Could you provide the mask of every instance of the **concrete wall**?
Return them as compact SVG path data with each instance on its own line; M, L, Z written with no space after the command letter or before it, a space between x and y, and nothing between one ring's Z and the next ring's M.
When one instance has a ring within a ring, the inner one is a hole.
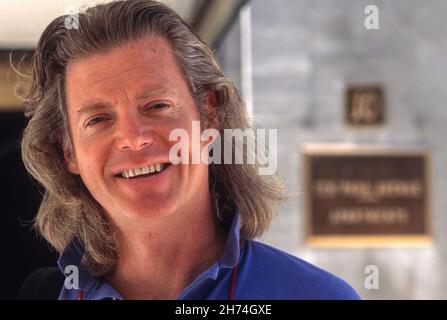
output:
M269 233L260 240L285 250L338 275L346 280L366 299L447 299L447 175L447 154L445 144L447 133L447 91L444 87L447 82L447 45L446 30L447 2L443 0L396 0L392 1L356 0L331 1L327 0L251 0L251 11L254 120L259 126L278 129L278 168L291 190L301 194L281 209L281 213ZM431 150L433 175L432 186L433 245L428 248L356 249L314 249L307 247L304 241L303 176L299 147L306 142L350 142L389 145L423 145ZM343 114L345 87L351 84L378 83L383 85L386 95L387 125L374 129L353 129L344 125ZM218 51L218 56L226 72L240 84L240 28L236 25L230 30ZM378 266L380 273L380 290L368 290L364 288L364 267L371 264ZM364 9L369 3L379 6L380 30L366 30L363 23L365 18Z

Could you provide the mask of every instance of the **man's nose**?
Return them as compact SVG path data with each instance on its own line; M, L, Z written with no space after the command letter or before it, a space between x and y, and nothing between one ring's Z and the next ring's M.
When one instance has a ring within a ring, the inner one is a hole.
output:
M153 143L155 139L155 135L153 129L149 124L145 123L142 115L138 114L129 114L124 117L122 117L119 121L117 136L117 145L120 150L129 150L136 151L140 150L145 147L149 146Z

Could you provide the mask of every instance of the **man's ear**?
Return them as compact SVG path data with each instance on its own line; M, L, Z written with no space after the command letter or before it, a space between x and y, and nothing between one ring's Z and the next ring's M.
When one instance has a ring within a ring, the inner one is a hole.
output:
M205 114L207 121L207 128L213 128L219 130L220 126L218 114L216 107L217 107L217 99L216 94L213 90L209 90L205 92L203 100L203 106Z
M74 154L74 152L71 147L69 147L65 142L63 145L63 152L68 171L73 174L78 175L80 174L77 162L76 157Z

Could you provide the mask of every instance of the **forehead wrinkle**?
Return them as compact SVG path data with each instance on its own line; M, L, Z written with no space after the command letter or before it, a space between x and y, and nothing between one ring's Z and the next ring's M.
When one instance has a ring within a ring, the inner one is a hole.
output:
M132 96L129 96L129 88L125 85L127 84L132 81L143 82L145 78L149 77L146 75L133 75L125 79L124 85L121 85L119 80L113 79L120 75L116 75L114 76L105 78L97 82L92 83L88 86L92 89L88 92L101 92L101 95L105 95L109 98L114 96L110 94L110 90L116 93L120 92L121 97L122 96L129 102L133 99L140 100L147 97L145 95L152 92L152 96L163 92L163 89L155 90L149 90L150 86L146 87L146 91L143 91L144 94L140 94L142 93L138 91L136 97ZM111 83L105 87L101 86L105 81ZM93 103L87 103L90 104L95 104L98 99L94 99Z
M98 79L93 80L88 82L87 85L98 84L99 84L103 82L113 80L125 74L139 69L151 67L151 64L144 64L146 65L142 65L131 67L121 71L118 73L110 76L104 77L98 80ZM92 72L82 77L80 77L82 81L82 79L89 79L92 74L96 74L96 72Z

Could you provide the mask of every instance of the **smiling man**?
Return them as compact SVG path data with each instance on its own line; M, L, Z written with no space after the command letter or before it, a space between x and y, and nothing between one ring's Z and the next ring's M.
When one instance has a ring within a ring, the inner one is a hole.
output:
M183 20L167 7L155 1L131 0L96 6L79 15L79 29L66 29L66 16L57 18L44 31L36 48L31 84L24 98L30 120L23 137L22 152L27 169L45 187L45 196L36 219L36 226L45 239L60 252L59 271L44 269L33 274L22 287L21 298L101 299L357 299L355 291L342 280L291 255L253 240L267 230L280 202L285 200L285 190L277 176L258 175L258 164L172 164L168 155L176 142L169 139L171 131L181 129L191 133L193 123L200 121L202 130L212 128L217 130L249 128L243 104L233 84L220 70L210 50ZM63 285L59 275L68 269L76 271L76 286ZM56 284L56 294L49 294L46 280ZM207 148L209 142L201 140L199 149ZM194 146L190 146L187 157L191 158Z
M208 186L208 166L204 164L190 165L169 165L169 151L173 143L168 140L170 132L178 127L190 130L192 121L200 121L200 115L168 42L162 38L154 35L130 42L105 54L97 54L68 64L66 75L66 92L67 114L73 146L73 151L67 145L64 149L69 172L80 176L95 200L101 204L114 226L120 246L120 257L110 280L123 295L130 298L154 298L161 297L174 298L197 276L198 272L211 266L222 254L226 238L223 230L213 223ZM212 108L207 99L203 104L203 108Z

